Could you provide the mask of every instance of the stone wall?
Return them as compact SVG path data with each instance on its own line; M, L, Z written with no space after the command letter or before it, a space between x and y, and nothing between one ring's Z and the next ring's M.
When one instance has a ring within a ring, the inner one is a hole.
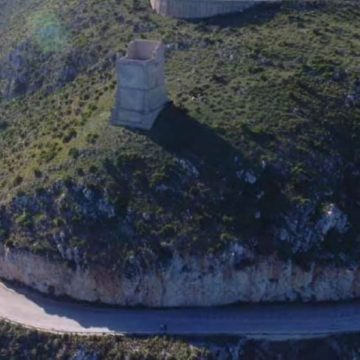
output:
M46 293L53 293L57 295L66 295L79 300L92 301L128 306L139 305L162 307L177 306L207 306L225 304L241 301L248 302L293 301L297 300L310 301L342 300L360 297L360 266L351 268L328 266L314 264L305 270L290 261L285 262L273 257L260 257L252 263L240 267L232 261L232 248L217 257L206 257L202 258L174 256L167 266L158 265L146 272L136 269L130 274L112 272L106 268L98 266L74 269L63 261L56 261L20 250L6 248L0 245L0 277L10 280L15 280Z
M154 10L161 15L182 18L202 18L209 17L221 14L240 12L261 2L265 2L262 0L151 0L151 5ZM280 0L267 0L267 2L275 2Z

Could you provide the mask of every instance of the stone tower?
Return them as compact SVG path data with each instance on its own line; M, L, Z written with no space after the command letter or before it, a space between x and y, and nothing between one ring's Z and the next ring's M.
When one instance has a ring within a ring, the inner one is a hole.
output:
M117 64L117 71L118 85L115 108L113 111L111 121L113 125L118 125L144 129L150 129L164 106L167 102L167 94L165 86L164 63L164 46L160 41L136 40L130 43L128 49L126 56L118 59Z

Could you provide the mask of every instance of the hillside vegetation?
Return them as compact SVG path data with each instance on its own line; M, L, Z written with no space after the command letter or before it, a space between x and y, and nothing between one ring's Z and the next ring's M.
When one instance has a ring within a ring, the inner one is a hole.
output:
M94 336L85 337L73 335L48 334L26 329L13 325L4 322L0 322L0 360L46 360L50 359L67 360L151 360L159 359L184 360L207 360L214 359L210 352L203 348L193 346L179 339L173 339L165 337L155 337L147 339L133 338L118 336L104 336L106 337Z
M240 14L193 22L159 17L153 13L146 0L0 0L0 240L8 246L22 248L80 264L98 261L116 268L132 264L135 259L146 267L149 262L170 258L175 251L184 254L215 254L230 245L238 244L255 254L277 253L282 257L305 262L316 259L335 263L357 261L360 250L360 33L360 6L355 2L317 5L289 4L262 5ZM117 54L124 55L128 42L135 38L162 39L167 47L166 75L171 104L164 110L151 132L142 132L108 125L116 89L115 62Z
M279 340L273 341L269 340L225 337L226 338L207 338L194 340L186 339L175 339L163 336L147 339L112 336L103 337L95 336L86 337L55 334L47 334L0 322L0 360L46 360L50 359L65 360L205 360L228 359L261 360L276 360L280 358L286 360L299 360L303 359L316 360L320 358L325 358L329 360L353 360L359 358L359 334L352 334L311 339Z

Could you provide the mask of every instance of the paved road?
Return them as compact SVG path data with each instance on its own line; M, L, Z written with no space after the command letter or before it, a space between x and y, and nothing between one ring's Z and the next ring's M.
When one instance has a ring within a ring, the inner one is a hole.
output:
M360 331L360 302L335 304L302 304L249 305L213 308L169 309L164 310L146 309L104 308L94 306L56 300L51 299L30 291L0 283L0 318L45 331L53 331L67 333L79 333L83 334L108 333L148 335L161 333L160 325L166 323L168 328L167 332L172 335L243 335L259 338L285 338L322 336L337 333Z

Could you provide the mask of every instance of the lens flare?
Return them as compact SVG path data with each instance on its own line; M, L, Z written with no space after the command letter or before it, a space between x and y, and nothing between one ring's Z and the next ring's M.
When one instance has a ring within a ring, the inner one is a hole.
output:
M63 50L69 45L69 36L68 32L65 27L61 22L54 14L47 12L38 12L32 16L29 22L29 26L32 36L34 40L43 52L47 53L52 52L59 52Z

